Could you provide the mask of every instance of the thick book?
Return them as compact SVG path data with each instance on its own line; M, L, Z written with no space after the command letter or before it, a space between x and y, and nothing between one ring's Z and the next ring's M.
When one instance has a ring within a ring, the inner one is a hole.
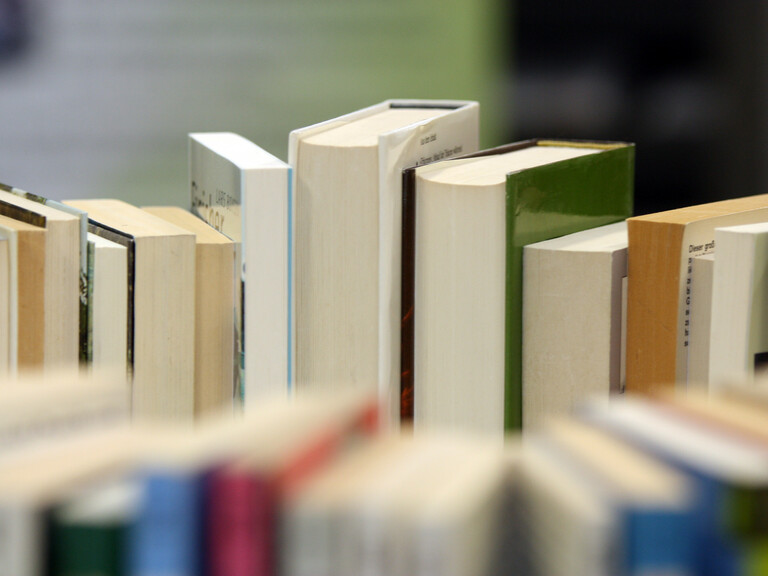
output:
M717 255L714 264L712 287L709 369L710 386L715 387L729 382L744 383L753 381L756 373L764 372L768 364L768 217L765 222L715 229Z
M523 257L523 307L522 374L523 428L527 429L550 416L568 414L580 401L595 396L606 398L613 393L619 393L623 387L621 368L622 346L622 285L627 273L627 222L620 222L525 246Z
M10 279L10 290L8 295L9 317L8 349L9 353L9 371L12 376L19 370L41 370L44 364L45 354L45 283L46 233L44 228L0 215L0 235L8 239L10 259L9 265Z
M294 188L296 199L296 381L298 387L376 386L391 406L391 418L395 423L399 418L398 384L400 375L399 350L402 192L401 175L402 169L477 150L479 106L474 101L391 100L312 126L290 132L289 161L294 168Z
M85 356L90 370L95 372L110 371L117 373L127 374L128 368L128 250L125 246L93 233L87 233L88 276L87 292L88 296L86 349Z
M193 234L125 202L117 200L71 200L66 203L89 213L89 230L125 246L128 250L129 271L128 280L129 307L128 348L130 356L129 365L131 371L134 415L139 418L191 420L194 416L194 360L195 238Z
M88 320L90 303L88 297L89 272L87 264L87 227L88 221L87 214L83 211L54 200L37 195L18 188L0 183L0 189L26 199L79 218L80 228L79 248L80 260L79 283L79 357L82 364L90 361L87 355L88 345Z
M43 369L77 368L80 349L80 282L81 260L81 216L7 191L4 187L0 187L0 214L45 229L44 298L44 348Z
M523 247L528 244L624 220L633 210L634 150L633 144L532 140L492 149L475 155L419 167L405 172L403 233L404 243L403 272L402 394L405 416L412 411L416 426L457 426L501 433L506 429L519 429L523 422L522 385L522 303Z
M237 357L233 385L246 407L253 406L263 396L291 390L294 379L294 321L293 272L294 236L293 230L294 206L290 166L243 137L233 133L194 133L189 135L189 173L192 212L236 243L238 247L237 262L233 271L236 286L235 307L232 312L235 332Z
M234 242L188 211L178 207L144 207L146 211L195 234L196 241L195 286L195 415L218 411L233 405L234 362L235 354L234 302L236 291L235 278L233 273L236 261L236 247Z
M715 228L768 221L768 194L749 197L727 200L630 218L628 222L629 248L627 358L627 391L645 392L661 387L685 386L688 380L688 349L690 332L692 258L715 251Z

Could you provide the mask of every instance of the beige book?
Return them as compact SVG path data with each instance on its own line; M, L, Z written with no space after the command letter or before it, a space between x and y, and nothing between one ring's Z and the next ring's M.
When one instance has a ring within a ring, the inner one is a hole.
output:
M478 149L478 106L476 102L418 101L389 101L316 125L292 131L290 138L289 163L294 167L296 263L296 387L377 387L390 404L392 421L399 421L400 332L400 284L402 245L402 169Z
M117 200L73 200L65 202L88 213L92 226L91 231L123 244L129 249L129 291L131 302L129 313L129 336L132 340L128 345L131 354L133 413L137 418L168 418L190 420L195 416L194 405L195 239L194 235L180 228L125 202Z
M38 370L43 368L45 355L45 273L46 229L0 215L0 232L10 240L10 255L11 288L9 301L10 311L10 336L9 349L12 374L17 370Z
M688 357L688 389L709 389L709 366L711 323L713 278L715 257L715 253L711 253L693 258L691 277L691 302L689 348Z
M606 397L622 390L621 357L622 327L622 281L627 275L627 234L626 221L524 246L523 259L523 364L522 368L523 398L523 426L525 430L549 416L568 414L581 402L592 396Z
M0 189L0 214L46 229L45 241L46 245L44 271L45 292L44 297L45 322L44 335L44 369L74 368L78 365L80 334L80 245L81 223L80 217Z
M145 207L144 210L195 234L196 240L195 287L195 413L199 414L233 405L233 387L236 356L234 336L235 292L235 243L203 221L189 212L179 207Z
M10 376L15 365L11 358L11 334L15 332L15 324L12 324L11 307L12 276L14 273L11 268L12 257L16 265L11 249L11 239L0 231L0 380ZM18 297L14 294L13 298Z

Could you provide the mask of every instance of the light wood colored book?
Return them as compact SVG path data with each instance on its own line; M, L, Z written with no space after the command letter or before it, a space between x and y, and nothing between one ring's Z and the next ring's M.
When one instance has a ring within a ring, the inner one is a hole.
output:
M629 248L627 362L627 391L646 392L659 387L685 386L688 380L688 359L690 300L690 280L693 258L715 250L715 228L759 222L768 220L768 195L758 195L677 209L628 219Z
M46 245L44 271L45 290L44 295L45 322L44 335L44 369L65 367L74 369L78 366L80 335L80 253L81 219L77 216L0 189L0 214L44 228Z
M11 276L10 280L11 288L9 301L10 311L10 339L9 346L11 375L18 370L38 370L43 368L45 356L45 273L46 229L0 215L0 233L9 239L11 260L10 265Z
M122 245L92 233L87 234L89 271L88 298L89 302L88 313L88 337L87 356L91 371L112 370L126 375L128 367L128 249Z
M0 229L0 379L8 378L15 364L15 358L12 363L11 346L12 333L15 335L15 323L12 324L11 303L13 286L12 279L16 272L11 270L12 262L16 265L15 258L12 254L10 237L4 235ZM14 295L14 299L18 296Z
M121 200L72 200L65 202L88 213L92 226L91 231L127 246L130 276L128 288L132 305L128 315L132 322L128 329L133 341L128 344L131 355L133 411L136 418L167 418L191 420L194 416L194 378L195 236L186 231Z
M235 294L235 274L236 252L234 242L188 211L178 207L143 207L146 211L195 234L196 240L195 285L195 413L199 414L233 406L233 382L236 357L234 334Z

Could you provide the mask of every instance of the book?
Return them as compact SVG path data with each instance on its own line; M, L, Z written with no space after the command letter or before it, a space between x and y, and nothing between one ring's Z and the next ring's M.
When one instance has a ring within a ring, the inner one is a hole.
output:
M128 251L129 273L128 351L132 382L133 414L140 419L160 419L169 418L191 420L194 416L194 310L195 236L186 231L123 201L90 199L86 200L70 200L66 203L87 212L89 216L89 231L126 246Z
M128 250L125 246L93 233L87 233L88 267L88 297L87 326L88 332L85 356L92 371L99 372L105 370L126 374L128 370Z
M320 396L306 404L303 398L294 399L292 411L273 423L261 438L251 443L247 452L214 472L209 481L208 519L209 549L209 571L220 576L235 576L247 574L269 575L274 573L279 563L277 556L278 517L277 512L285 494L297 488L340 452L376 431L378 401L372 401L368 393L353 393Z
M713 270L709 364L710 385L714 387L729 382L753 382L756 371L764 370L768 364L768 277L768 217L765 222L715 229L717 252Z
M247 408L258 402L260 397L291 390L294 382L294 279L293 274L294 242L294 202L290 166L241 136L231 133L191 133L189 137L189 174L192 212L238 244L238 250L234 273L237 291L235 298L234 321L237 354L234 386L238 397Z
M523 430L551 416L569 414L580 401L593 396L606 397L623 389L621 368L622 318L622 282L627 274L627 222L620 222L525 246L523 251L522 376Z
M748 567L765 561L766 547L760 543L767 533L768 525L760 511L766 504L765 500L768 472L765 463L768 445L754 442L739 434L725 433L722 425L714 425L702 418L686 416L675 410L666 410L655 401L634 397L611 402L610 407L595 403L584 409L583 415L586 419L685 473L694 486L694 520L692 534L696 541L694 564L697 573L711 575L747 573Z
M9 332L10 375L14 375L18 371L39 370L43 368L45 356L45 286L46 232L43 228L7 217L0 214L0 234L9 239L10 267L9 317L10 315Z
M649 391L660 387L685 386L688 380L688 350L690 331L690 278L693 258L715 251L715 228L764 221L768 219L768 195L760 195L716 202L630 218L628 222L629 250L627 357L627 391Z
M394 425L399 419L399 348L402 191L402 169L477 150L479 106L472 101L391 100L318 124L290 132L288 161L294 168L293 178L296 201L296 383L300 387L376 386L390 406L390 419Z
M88 336L88 319L89 311L88 288L89 279L87 263L87 230L88 218L85 212L72 207L55 200L37 195L18 188L0 183L0 189L26 199L79 218L80 226L80 247L79 251L80 257L79 288L79 331L80 335L79 346L79 358L81 363L87 363L89 360L87 356Z
M713 278L715 254L711 253L693 258L691 273L691 298L689 346L688 357L688 389L709 389L709 367Z
M12 464L4 463L0 480L0 526L4 535L0 542L0 562L5 574L17 576L41 576L48 573L48 556L44 551L47 545L48 519L52 509L70 493L87 483L124 473L136 458L144 440L141 434L123 424L103 428L86 435L74 436L69 442L57 444L56 449L33 454Z
M522 261L524 245L624 220L632 210L634 146L629 144L532 140L497 148L466 157L418 167L405 175L404 238L409 240L403 256L403 399L413 398L413 418L416 426L459 426L502 434L505 429L519 429L523 422L522 387Z
M548 451L570 468L570 476L575 479L583 474L582 482L586 481L607 504L612 520L612 530L617 531L620 544L616 550L614 573L639 575L654 572L685 575L693 572L696 542L693 537L694 503L689 479L678 470L614 436L603 429L573 420L556 419L548 422L543 431L528 448Z
M234 242L186 210L176 207L143 207L146 211L195 234L196 240L195 283L195 395L194 410L196 415L233 406L234 395L235 343L234 315L236 286L234 272L236 260L236 248Z
M140 484L132 478L117 478L87 486L77 490L53 508L50 514L49 536L50 572L53 576L96 574L107 576L123 576L128 574L128 534L140 497Z
M0 187L0 214L46 229L45 240L46 244L44 270L44 331L43 338L44 346L43 369L77 368L80 348L80 284L81 220L80 216L16 195Z
M15 326L12 322L11 306L12 278L16 273L11 269L12 263L16 265L15 258L11 250L11 239L3 233L0 227L0 379L9 377L15 365L15 357L12 361L11 346L12 334L15 334Z

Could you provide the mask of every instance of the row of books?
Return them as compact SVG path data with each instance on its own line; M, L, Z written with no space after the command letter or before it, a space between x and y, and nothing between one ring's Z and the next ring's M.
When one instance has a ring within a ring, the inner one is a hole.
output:
M42 381L0 390L0 404L9 413L0 432L0 574L18 576L152 575L156 576L335 575L481 576L638 575L648 574L732 576L764 574L768 555L764 513L768 482L768 397L764 389L729 388L714 395L671 395L588 403L573 417L553 419L522 438L510 435L506 441L466 433L396 434L380 430L378 400L369 394L301 395L293 400L271 399L243 416L214 416L200 421L193 431L179 425L129 424L126 385L102 377L96 380Z
M189 136L191 211L221 235L179 210L138 208L113 200L46 201L12 188L1 192L0 212L35 225L12 234L31 239L8 244L8 271L21 262L25 272L10 272L10 324L8 349L19 365L77 358L77 263L80 271L80 357L96 362L105 341L132 373L134 410L138 415L189 417L236 399L251 407L270 394L303 390L376 389L386 403L389 422L413 421L416 428L467 428L496 434L530 425L549 413L567 412L580 397L626 389L634 390L688 383L688 366L709 366L716 356L698 362L696 354L731 348L745 339L693 319L691 301L702 304L702 318L731 318L737 298L716 288L715 277L735 278L731 271L712 272L713 297L694 297L693 257L714 251L716 227L764 221L766 197L758 196L633 218L634 145L617 142L531 140L478 152L478 103L446 101L390 101L291 133L288 164L232 133L196 133ZM99 255L122 245L124 255L107 265ZM694 325L704 346L687 345ZM746 318L759 317L761 308L745 305ZM714 382L735 374L718 369L710 376ZM746 262L742 275L758 269ZM58 229L69 219L66 238Z

